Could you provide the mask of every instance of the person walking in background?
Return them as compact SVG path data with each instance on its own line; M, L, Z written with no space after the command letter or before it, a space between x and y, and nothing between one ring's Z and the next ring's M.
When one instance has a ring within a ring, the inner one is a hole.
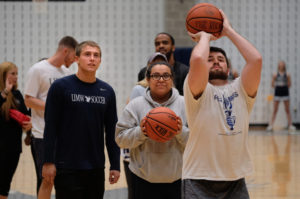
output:
M44 123L44 115L45 103L50 86L55 80L70 74L69 70L61 66L65 65L67 67L71 65L74 61L75 57L75 49L77 42L74 38L69 36L64 36L59 42L58 47L54 55L47 60L43 60L35 64L29 69L25 86L25 103L27 107L31 108L32 122L33 127L32 130L32 145L34 154L34 158L38 174L37 179L37 193L41 184L42 178L43 147ZM43 185L43 190L50 190L51 194L52 185L46 185L46 183L44 187ZM49 192L44 194L49 195Z
M183 87L184 81L189 70L189 67L179 62L174 59L175 43L173 36L168 33L164 32L161 32L156 35L154 43L155 47L155 52L159 52L163 54L167 57L168 63L173 67L174 73L174 85L177 90L178 90L180 95L183 95ZM138 75L138 81L142 81L145 77L146 67L145 67L140 70L140 71Z
M190 69L184 85L184 94L187 117L190 133L183 157L183 199L214 198L247 199L249 196L245 181L245 177L253 172L253 167L250 156L248 144L249 116L254 103L260 81L262 66L262 57L256 48L234 30L231 26L225 14L220 10L223 16L224 21L221 36L226 36L237 48L245 60L246 63L242 71L241 76L229 84L228 81L228 75L229 71L227 57L225 51L220 48L210 47L210 41L217 39L211 34L202 31L196 34L189 34L193 40L197 43L192 52L190 60Z
M51 197L51 193L53 188L53 184L48 184L47 181L42 180L42 181L39 188L38 193L38 199L50 199ZM66 75L69 74L70 76L71 72L70 69L69 69L72 64L72 63L70 64L63 65L60 67L64 70ZM39 60L39 62L43 60L47 60L49 58L43 58ZM33 147L31 147L32 154L35 154L34 151ZM37 173L37 177L40 176L40 175L41 174ZM35 166L36 170L37 172L37 169ZM35 157L34 155L33 158ZM36 166L36 164L34 165ZM35 162L35 159L34 160Z
M273 87L275 91L274 96L274 104L272 116L271 121L268 127L267 126L267 131L271 131L273 130L273 126L276 118L276 115L278 111L279 104L282 100L283 101L288 122L288 131L292 131L296 130L295 126L293 126L290 111L290 100L289 89L291 86L291 78L289 73L287 73L286 69L286 65L284 61L279 61L278 64L278 69L276 74L273 74L272 81L272 87Z
M43 167L43 180L55 185L56 195L56 199L86 199L103 198L105 177L104 173L105 163L104 145L107 149L110 163L109 183L113 184L118 181L120 174L120 150L114 140L115 134L115 127L117 120L116 100L114 91L111 86L96 77L96 72L100 65L101 61L101 51L99 45L92 41L86 41L79 44L76 48L76 61L78 65L78 69L77 73L57 80L51 85L46 102L45 117L45 126L44 145L45 157Z
M168 198L177 199L181 198L181 182L182 156L188 135L189 131L186 121L184 106L184 99L173 86L173 81L174 73L171 65L166 62L156 62L147 67L146 76L149 86L144 95L137 97L129 102L125 108L117 124L116 131L116 141L121 148L130 148L130 159L129 168L131 171L133 198L136 199L164 199ZM155 107L162 107L170 108L181 118L179 122L178 133L174 138L164 143L157 142L146 136L144 124L146 114Z
M22 131L29 131L31 128L31 121L25 121L20 124L17 121L10 117L10 110L15 109L26 115L29 115L29 112L26 107L24 101L23 97L21 93L17 88L18 75L18 71L17 67L14 63L10 62L4 62L0 64L0 199L7 199L12 179L17 167L19 160L20 154L22 151Z

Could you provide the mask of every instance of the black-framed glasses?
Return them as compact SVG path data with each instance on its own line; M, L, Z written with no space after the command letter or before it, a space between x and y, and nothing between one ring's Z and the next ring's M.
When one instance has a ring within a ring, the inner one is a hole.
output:
M166 81L171 79L172 75L168 73L163 73L165 74L161 75L159 73L155 73L149 76L152 78L152 79L157 81L161 79L162 78Z

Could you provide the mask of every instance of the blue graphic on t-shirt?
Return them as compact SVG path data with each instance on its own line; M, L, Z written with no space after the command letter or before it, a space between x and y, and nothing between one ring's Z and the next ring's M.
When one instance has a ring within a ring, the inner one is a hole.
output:
M237 91L236 93L235 91L231 96L227 97L226 97L223 95L220 97L216 95L215 94L214 99L218 101L219 102L223 102L223 106L224 112L226 116L226 120L228 127L229 125L230 130L234 130L235 120L236 122L236 116L232 115L232 106L233 108L232 102L238 95Z

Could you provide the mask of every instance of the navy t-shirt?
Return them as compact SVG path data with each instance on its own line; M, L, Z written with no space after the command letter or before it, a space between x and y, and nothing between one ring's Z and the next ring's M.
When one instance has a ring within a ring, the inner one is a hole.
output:
M45 131L44 135L45 151L45 162L54 162L57 168L72 169L87 169L104 168L105 164L104 143L106 143L108 153L111 166L109 170L120 170L120 150L115 141L115 126L117 121L116 100L114 91L110 85L98 79L93 83L85 83L78 79L76 75L72 75L57 80L52 84L49 90L46 102L45 117Z

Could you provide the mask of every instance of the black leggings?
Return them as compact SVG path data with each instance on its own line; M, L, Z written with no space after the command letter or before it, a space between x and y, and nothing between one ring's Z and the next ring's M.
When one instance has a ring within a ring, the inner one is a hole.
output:
M12 179L17 167L19 161L20 153L19 151L15 151L3 149L1 149L0 152L0 195L4 196L8 196Z
M145 180L137 176L132 172L131 171L132 175L133 195L133 199L181 199L181 179L171 183L152 183Z
M124 160L123 162L124 166L125 176L126 176L126 180L128 187L128 199L133 199L132 181L132 176L131 172L132 173L129 168L129 162Z

